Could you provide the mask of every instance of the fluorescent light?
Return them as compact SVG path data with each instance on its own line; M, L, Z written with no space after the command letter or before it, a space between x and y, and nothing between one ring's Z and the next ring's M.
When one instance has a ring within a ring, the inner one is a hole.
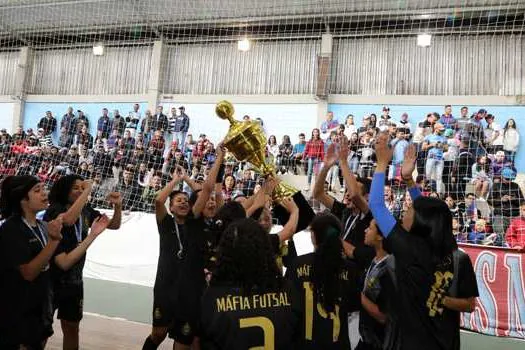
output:
M96 56L100 56L104 55L104 45L102 43L98 43L93 46L93 54Z
M427 47L431 45L431 40L432 36L429 34L421 34L417 36L417 45L421 47Z
M250 50L251 46L251 42L246 38L243 39L238 41L238 50L245 52Z

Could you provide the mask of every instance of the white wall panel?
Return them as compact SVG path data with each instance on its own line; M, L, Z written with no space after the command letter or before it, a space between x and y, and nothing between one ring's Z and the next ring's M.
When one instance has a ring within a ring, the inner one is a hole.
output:
M10 95L14 93L15 84L14 82L17 64L18 62L19 51L12 52L0 52L0 95Z
M316 56L320 47L320 40L303 40L301 41L255 42L251 50L247 52L241 52L236 49L237 42L225 43L214 43L183 45L172 45L168 47L162 92L166 93L193 94L306 94L314 92L316 65Z
M525 95L525 37L518 35L494 35L492 36L433 36L431 47L423 48L416 46L416 37L390 38L341 39L335 41L334 50L334 64L332 68L331 94L383 95Z
M34 52L34 64L29 86L30 94L65 94L69 95L80 94L133 94L146 92L150 68L152 46L142 46L140 47L106 47L104 56L94 56L91 48L59 50L43 50Z

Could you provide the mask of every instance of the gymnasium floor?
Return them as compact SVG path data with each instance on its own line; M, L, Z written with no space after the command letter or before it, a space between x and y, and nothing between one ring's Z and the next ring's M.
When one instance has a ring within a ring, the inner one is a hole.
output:
M81 343L80 348L86 350L119 349L126 350L141 349L143 340L150 333L150 328L152 297L152 292L151 288L134 285L85 278L85 318L81 325ZM492 350L497 349L516 350L525 348L525 341L492 337L472 333L462 332L462 350ZM61 350L61 336L59 323L55 322L55 336L50 340L47 349L56 350ZM165 341L160 349L171 349L172 341Z

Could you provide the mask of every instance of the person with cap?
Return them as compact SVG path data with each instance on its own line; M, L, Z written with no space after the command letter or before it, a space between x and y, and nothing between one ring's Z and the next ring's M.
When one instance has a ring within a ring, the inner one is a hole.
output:
M409 117L408 113L404 112L405 113L402 113L399 123L397 124L398 128L402 128L407 130L406 134L410 135L412 132L412 126L410 122L409 121Z
M37 132L37 137L39 141L40 146L43 147L50 147L53 145L53 141L51 135L52 134L46 133L46 132L44 128L39 128Z
M436 182L436 192L443 193L443 183L442 178L444 167L444 153L447 149L447 140L442 135L444 128L442 124L436 123L433 128L434 132L432 134L425 137L423 142L422 149L427 152L427 158L425 166L425 174L428 181L430 181L433 177Z
M379 131L384 132L382 131L387 131L392 118L391 117L389 114L390 110L390 108L386 106L384 106L382 110L382 114L379 121L378 120L378 125Z
M41 118L37 126L39 129L43 129L43 131L44 135L48 135L53 133L56 131L57 127L57 121L53 116L51 111L46 111L45 117Z
M502 170L501 175L501 182L494 184L488 198L488 202L493 208L493 226L494 232L498 234L500 239L501 239L509 227L511 219L520 215L520 205L525 199L522 191L519 185L514 181L516 177L516 171L508 167Z
M500 182L501 180L501 174L503 169L507 167L513 168L513 164L506 160L504 151L500 150L502 151L497 151L491 163L492 171L494 178L494 182Z
M489 113L485 118L487 125L485 129L484 138L485 136L485 142L488 154L495 154L499 151L503 151L503 133L501 128L499 124L495 122L495 116Z

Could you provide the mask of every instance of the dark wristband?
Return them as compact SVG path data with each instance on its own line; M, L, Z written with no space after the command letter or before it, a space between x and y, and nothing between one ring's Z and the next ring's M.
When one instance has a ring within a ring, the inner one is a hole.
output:
M223 164L221 164L215 180L215 183L222 183L224 177L225 171L225 165Z

